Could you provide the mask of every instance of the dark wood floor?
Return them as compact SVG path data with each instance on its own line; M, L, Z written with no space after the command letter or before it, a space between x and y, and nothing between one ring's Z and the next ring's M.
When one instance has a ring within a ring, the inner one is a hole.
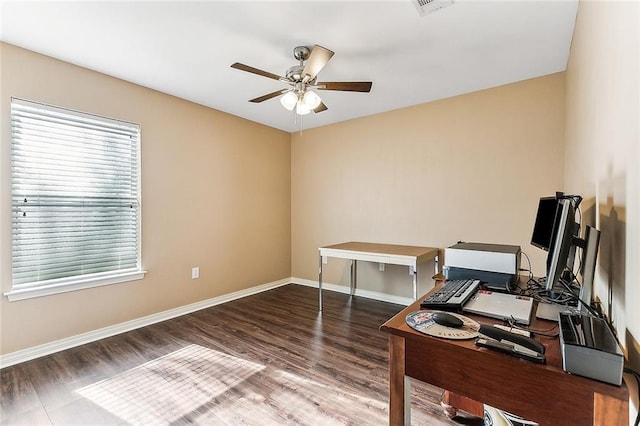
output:
M317 313L317 290L309 287L289 285L251 296L0 370L1 399L0 410L1 424L49 425L194 424L264 425L339 424L368 425L387 424L388 383L387 376L387 335L378 330L379 325L401 310L402 306L325 291L323 315ZM447 419L439 407L440 389L414 381L412 393L412 423L423 425L482 424L478 419L463 418Z

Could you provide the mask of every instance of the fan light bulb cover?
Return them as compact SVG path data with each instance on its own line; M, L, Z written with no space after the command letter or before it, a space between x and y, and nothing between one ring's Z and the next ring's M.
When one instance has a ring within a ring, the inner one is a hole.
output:
M295 105L298 103L298 99L296 95L293 91L289 91L282 96L280 100L282 105L288 110L293 110L293 108L297 106Z
M304 94L303 99L303 103L311 109L315 109L319 106L321 102L321 98L314 92L310 90L309 90Z
M305 115L310 113L311 112L311 108L302 101L299 101L296 106L296 113L299 115Z

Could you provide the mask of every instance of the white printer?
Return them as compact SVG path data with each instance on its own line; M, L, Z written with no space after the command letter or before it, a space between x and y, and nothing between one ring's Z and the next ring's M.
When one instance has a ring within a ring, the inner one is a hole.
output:
M447 279L477 279L485 283L488 288L500 291L509 291L517 285L519 275L521 250L520 246L483 243L461 242L445 249L443 270Z

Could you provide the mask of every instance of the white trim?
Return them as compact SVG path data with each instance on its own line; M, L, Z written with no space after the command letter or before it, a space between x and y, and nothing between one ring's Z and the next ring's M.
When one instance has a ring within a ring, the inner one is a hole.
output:
M357 296L367 298L390 303L407 306L414 302L413 298L404 297L378 292L355 288L355 295ZM349 286L327 283L323 281L323 290L332 291L342 293L349 294L350 290ZM291 283L318 288L318 281L309 280L301 278L291 277Z
M0 369L74 347L146 326L180 316L210 307L292 283L291 277L231 293L180 307L157 313L129 321L73 336L0 356Z
M4 293L10 302L21 300L57 294L85 289L101 286L139 280L143 278L147 271L133 271L124 273L108 273L81 279L72 279L66 278L58 280L50 280L51 284L45 284L35 285L38 283L33 283L33 287L13 289L8 292Z
M11 97L11 102L25 106L43 109L46 111L54 111L58 113L68 114L71 113L82 117L86 119L92 120L107 121L114 127L119 128L123 128L129 131L133 128L140 130L140 124L120 119L113 118L97 114L89 113L69 108L26 99L17 97Z

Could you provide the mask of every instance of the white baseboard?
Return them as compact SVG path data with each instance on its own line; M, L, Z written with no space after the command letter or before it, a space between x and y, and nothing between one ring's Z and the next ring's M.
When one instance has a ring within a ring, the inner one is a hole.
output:
M410 298L398 296L355 288L355 295L361 297L372 299L395 304L407 306L415 301ZM348 294L350 290L349 286L340 285L323 282L323 290L333 291ZM309 280L301 278L291 277L291 283L313 287L318 288L318 281Z
M157 313L129 321L73 336L0 356L0 369L84 344L163 321L190 313L227 302L282 286L293 282L292 278L284 279L238 291L180 307Z

